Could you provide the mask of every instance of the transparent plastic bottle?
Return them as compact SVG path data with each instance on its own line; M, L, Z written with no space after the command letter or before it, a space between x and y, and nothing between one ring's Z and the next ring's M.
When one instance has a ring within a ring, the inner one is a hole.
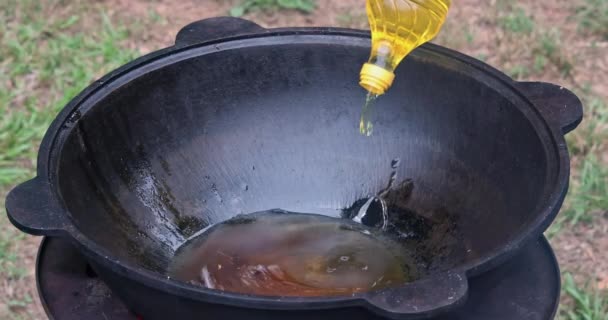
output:
M394 71L404 57L417 47L435 37L440 30L447 16L451 0L367 0L367 10L372 36L372 48L369 61L363 65L360 75L360 85L374 95L382 95L391 86L395 76Z

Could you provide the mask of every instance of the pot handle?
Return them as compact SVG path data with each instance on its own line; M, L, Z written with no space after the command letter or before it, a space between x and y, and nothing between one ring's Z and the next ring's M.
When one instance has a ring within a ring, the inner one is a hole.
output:
M19 185L9 192L6 201L6 208L8 217L12 224L24 232L35 235L56 236L64 236L68 234L68 230L71 225L64 213L65 212L60 205L58 199L52 193L50 184L41 178L37 177Z
M464 273L447 272L413 282L402 287L392 288L375 292L369 293L365 299L369 305L368 308L379 315L392 319L416 319L432 317L445 312L458 306L465 302L468 292L468 279Z
M582 120L583 113L582 104L578 97L569 90L563 87L553 84L541 82L521 82L518 86L533 104L540 110L542 114L554 124L559 126L563 134L570 132L578 126Z
M239 18L231 17L217 17L202 20L191 23L180 30L176 37L176 46L185 46L197 44L229 37L250 34L262 33L268 30L251 21Z

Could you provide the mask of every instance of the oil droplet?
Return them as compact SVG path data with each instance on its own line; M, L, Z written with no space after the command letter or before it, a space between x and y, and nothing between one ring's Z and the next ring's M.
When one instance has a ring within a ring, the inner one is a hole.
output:
M223 198L220 194L215 183L213 183L211 187L211 189L215 197L218 202L223 203Z
M391 161L391 166L393 169L397 169L399 167L400 163L400 158L396 158Z
M81 112L78 110L74 111L69 117L67 121L69 123L73 123L77 121L81 118Z
M373 133L374 111L374 106L375 106L378 95L368 92L365 103L362 110L361 115L359 127L360 133L365 136L371 136Z

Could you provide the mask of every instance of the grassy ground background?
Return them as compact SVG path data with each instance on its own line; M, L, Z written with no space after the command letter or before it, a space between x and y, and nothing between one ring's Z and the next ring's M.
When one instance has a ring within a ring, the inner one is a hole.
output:
M319 0L171 1L167 0L2 0L0 4L0 208L9 189L33 175L37 146L49 123L66 102L92 81L114 68L144 53L170 45L177 30L189 22L206 17L222 15L242 15L265 26L326 25L366 28L364 0L327 1ZM455 0L448 22L437 42L484 60L520 80L541 80L561 84L574 90L585 103L585 119L579 128L567 138L572 157L572 177L571 190L559 218L547 233L555 249L563 271L563 298L559 318L571 320L608 320L608 162L608 0L555 0L551 1L511 0ZM15 230L1 213L0 223L0 319L45 319L37 300L33 270L38 239L26 236Z

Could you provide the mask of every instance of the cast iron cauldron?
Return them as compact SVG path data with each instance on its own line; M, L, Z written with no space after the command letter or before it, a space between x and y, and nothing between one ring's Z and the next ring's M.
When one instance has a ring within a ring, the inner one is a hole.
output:
M358 117L365 93L357 84L359 68L369 55L369 34L363 31L327 28L264 29L243 19L219 18L195 22L179 32L176 45L133 61L96 82L68 104L49 129L39 152L37 177L15 188L6 199L7 210L12 223L27 233L70 238L84 252L94 269L132 310L146 319L216 319L368 319L374 315L402 319L429 317L456 306L467 297L467 279L501 264L527 241L538 238L556 216L567 190L570 163L563 135L577 126L583 114L578 97L561 87L544 83L518 83L479 61L434 45L423 45L400 65L393 89L379 100L374 136L367 138L358 133ZM239 214L275 208L339 216L339 210L386 187L393 159L401 159L396 174L398 180L410 179L415 186L408 199L409 208L422 214L443 208L455 215L458 232L467 250L457 259L440 257L432 275L401 287L348 297L298 298L247 296L204 289L169 279L162 274L178 246L202 228Z

